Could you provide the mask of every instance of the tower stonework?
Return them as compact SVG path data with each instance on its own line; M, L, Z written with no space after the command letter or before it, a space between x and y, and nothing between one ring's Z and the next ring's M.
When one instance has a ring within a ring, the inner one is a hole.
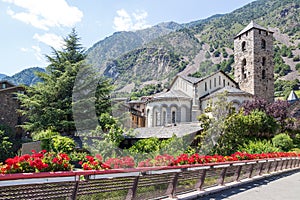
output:
M240 89L250 93L256 97L264 99L270 102L274 102L274 79L273 48L273 32L257 24L252 21L249 25L240 32L234 39L234 55L235 63L234 74L235 80L239 85Z

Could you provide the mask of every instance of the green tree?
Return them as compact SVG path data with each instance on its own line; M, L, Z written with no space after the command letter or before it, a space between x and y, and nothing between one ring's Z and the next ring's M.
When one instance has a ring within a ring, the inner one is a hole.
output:
M73 117L72 104L72 100L73 90L77 75L79 70L86 69L86 71L91 70L91 67L86 65L85 62L86 54L84 49L79 42L80 39L77 35L76 31L73 29L71 33L64 40L65 44L62 50L57 50L53 49L53 56L47 56L47 58L50 63L47 67L45 73L39 73L38 75L44 81L31 87L26 88L26 94L20 94L19 98L21 102L22 110L21 109L22 114L27 116L28 121L23 126L24 129L28 131L35 132L46 130L50 127L55 131L68 134L72 134L76 131ZM94 96L94 100L90 100L95 104L96 101L96 107L99 114L101 109L105 109L106 112L110 106L108 102L109 92L111 87L107 81L103 80L98 82L98 86L96 94ZM80 88L86 91L84 87ZM99 98L95 98L96 95ZM82 84L84 86L88 86L83 84Z
M242 152L246 152L252 154L270 153L271 152L279 152L280 150L280 149L276 147L268 140L250 140L242 146L238 149L238 150Z
M292 149L293 145L293 141L288 134L284 133L282 133L277 135L272 138L272 142L274 146L278 148L282 151L288 151Z
M4 162L5 160L11 156L12 156L12 152L13 144L9 137L5 132L4 130L0 130L0 162Z

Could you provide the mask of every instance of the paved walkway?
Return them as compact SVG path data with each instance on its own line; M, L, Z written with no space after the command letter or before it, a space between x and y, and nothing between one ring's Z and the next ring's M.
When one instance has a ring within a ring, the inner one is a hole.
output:
M199 198L199 200L219 200L223 199L236 200L300 200L300 174L299 169L298 171L290 172L283 174L255 181L251 183L246 184L241 187L231 189L223 191L222 192L203 197Z

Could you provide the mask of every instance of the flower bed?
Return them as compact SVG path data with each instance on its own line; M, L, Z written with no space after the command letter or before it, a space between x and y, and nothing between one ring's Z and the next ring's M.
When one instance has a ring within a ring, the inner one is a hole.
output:
M193 155L181 154L180 156L174 157L170 155L159 155L152 159L147 159L138 163L135 163L134 159L128 156L119 158L110 158L105 161L103 159L100 155L93 156L87 155L84 160L79 162L84 170L101 170L114 169L127 168L144 167L167 166L194 165L193 164L219 163L231 161L253 160L271 158L294 157L299 157L300 154L292 152L280 152L256 154L250 154L242 152L237 152L229 156L213 155L214 156L207 155L191 154ZM72 171L73 167L70 163L70 159L68 155L63 153L58 153L48 152L44 151L36 152L33 151L31 155L28 154L20 156L16 156L13 158L8 158L3 165L0 165L0 172L3 174L38 172Z

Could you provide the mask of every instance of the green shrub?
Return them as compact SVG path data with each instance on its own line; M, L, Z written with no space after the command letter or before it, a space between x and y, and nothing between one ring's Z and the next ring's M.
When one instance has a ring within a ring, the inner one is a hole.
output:
M300 148L294 148L289 151L293 152L300 153Z
M293 145L293 141L288 134L284 133L280 133L282 134L279 134L273 137L272 141L274 146L282 150L283 151L288 151L292 149Z
M34 141L41 141L41 148L47 150L47 151L51 151L51 144L52 138L59 135L59 133L51 130L52 129L46 129L48 130L39 131L41 132L36 132L32 134L32 137Z
M294 57L293 60L295 62L296 62L300 61L300 59L299 55L298 55Z
M300 63L297 63L295 67L296 67L296 70L300 70Z
M58 136L53 137L50 144L51 145L51 149L55 152L71 153L73 150L74 152L75 144L74 140L68 137L58 135Z
M253 141L249 141L249 142L244 144L243 146L239 148L239 151L245 152L253 154L267 153L272 152L279 152L280 150L280 149L274 146L270 141L264 140L255 140Z

